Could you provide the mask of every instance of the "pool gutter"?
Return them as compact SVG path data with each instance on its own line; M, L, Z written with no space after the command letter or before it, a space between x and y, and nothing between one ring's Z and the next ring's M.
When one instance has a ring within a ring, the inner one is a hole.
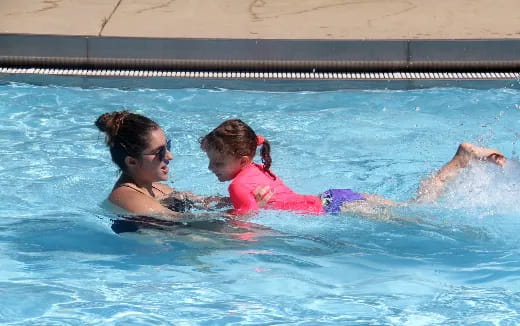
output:
M0 67L11 68L46 68L107 70L138 70L235 72L282 73L292 72L309 73L387 72L520 72L520 39L460 40L321 40L183 39L128 37L108 37L8 34L0 34Z
M84 87L147 87L162 88L195 87L232 88L274 90L321 90L343 88L416 88L442 86L455 86L475 88L500 87L520 88L520 39L486 40L273 40L229 39L188 39L70 36L14 34L0 34L0 81L11 81L38 84L63 84Z

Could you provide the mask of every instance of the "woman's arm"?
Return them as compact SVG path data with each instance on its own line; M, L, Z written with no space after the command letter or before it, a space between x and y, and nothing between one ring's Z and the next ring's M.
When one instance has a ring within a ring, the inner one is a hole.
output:
M118 187L110 194L109 199L112 203L134 215L143 215L166 221L185 221L202 220L219 217L227 214L222 213L216 214L204 213L196 214L173 211L164 206L157 200L151 197L146 196L127 187Z
M167 206L176 207L180 208L176 210L182 210L191 208L195 208L208 210L209 209L216 209L223 208L231 206L231 202L228 197L216 196L207 196L197 195L191 192L187 191L180 191L172 190L168 195L160 199L161 204Z
M133 214L139 214L146 215L154 213L166 214L171 212L173 212L162 205L156 199L147 196L134 190L133 188L125 187L118 187L113 190L108 199L114 204L123 209Z

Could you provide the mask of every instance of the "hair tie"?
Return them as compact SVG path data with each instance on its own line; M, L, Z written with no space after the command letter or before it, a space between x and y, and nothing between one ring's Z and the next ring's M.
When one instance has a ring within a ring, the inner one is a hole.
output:
M264 142L265 138L264 140L264 137L258 135L256 138L257 138L257 146L261 146Z

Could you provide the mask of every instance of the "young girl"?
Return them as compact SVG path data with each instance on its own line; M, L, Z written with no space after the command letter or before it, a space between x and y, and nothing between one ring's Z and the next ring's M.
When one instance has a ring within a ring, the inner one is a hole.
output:
M201 147L206 153L209 159L209 168L217 177L220 182L232 181L228 188L233 208L233 214L240 215L259 210L258 196L267 193L267 200L262 208L293 211L312 214L337 213L341 211L374 214L373 208L379 206L392 206L400 204L377 195L357 193L349 189L330 189L319 195L308 195L298 194L285 185L281 179L270 171L272 160L270 154L270 143L261 136L257 136L250 126L240 120L236 119L225 121L200 140ZM423 182L419 190L418 201L432 201L437 199L441 194L446 182L454 178L458 171L469 163L473 159L490 160L499 165L503 166L505 159L501 153L492 149L481 148L464 142L459 147L455 157L436 174ZM261 155L262 165L253 162L257 146L261 146ZM261 187L270 190L262 192L258 191Z

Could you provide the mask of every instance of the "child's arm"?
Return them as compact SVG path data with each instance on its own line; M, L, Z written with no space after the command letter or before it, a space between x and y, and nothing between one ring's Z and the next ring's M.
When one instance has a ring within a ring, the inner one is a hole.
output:
M259 208L254 194L252 190L242 185L238 185L234 183L231 183L228 189L230 194L231 201L234 209L232 214L238 215L242 215L251 212L258 211Z
M260 186L256 187L253 193L255 200L259 208L260 207L261 208L267 205L269 201L274 194L274 190L271 190L270 186L266 185L267 186Z

